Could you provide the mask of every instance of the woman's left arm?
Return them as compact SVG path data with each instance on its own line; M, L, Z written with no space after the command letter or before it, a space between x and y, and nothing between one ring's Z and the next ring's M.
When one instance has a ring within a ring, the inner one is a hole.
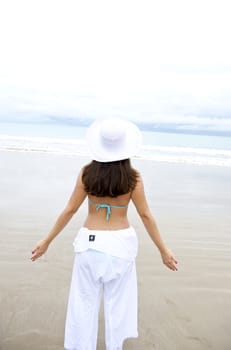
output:
M61 213L58 218L53 227L49 233L45 238L38 242L35 248L32 252L31 260L34 261L38 258L45 253L53 239L61 232L68 223L72 217L77 211L83 202L87 195L84 189L84 186L82 182L82 170L78 177L75 187L71 196L65 208Z

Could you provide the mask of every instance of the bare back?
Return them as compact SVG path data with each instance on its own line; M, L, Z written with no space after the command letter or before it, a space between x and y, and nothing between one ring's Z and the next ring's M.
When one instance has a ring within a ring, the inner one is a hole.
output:
M96 205L88 204L88 213L85 221L83 225L85 227L92 230L116 230L128 228L130 225L127 217L128 205L131 199L141 217L146 216L144 217L150 216L150 211L147 204L144 192L142 179L139 175L136 186L133 191L117 197L98 197L86 194L82 180L82 172L80 172L77 181L76 185L67 205L66 211L72 213L72 216L76 212L86 198L91 201L95 203ZM111 206L111 213L109 218L107 221L106 214L106 207L97 208L96 204L106 204ZM123 206L123 208L114 208L114 206Z
M127 228L130 226L128 221L127 214L127 207L129 203L131 196L131 192L126 194L122 195L115 198L109 197L104 197L88 196L89 201L88 206L88 214L86 219L83 226L93 230L115 230ZM110 207L110 216L107 217L107 207Z

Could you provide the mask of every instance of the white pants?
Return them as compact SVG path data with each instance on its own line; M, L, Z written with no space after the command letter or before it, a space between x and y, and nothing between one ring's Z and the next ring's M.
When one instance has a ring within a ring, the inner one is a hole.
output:
M74 263L68 306L65 331L65 341L64 346L66 350L96 350L98 327L98 315L102 293L104 297L105 333L106 350L122 350L124 338L137 337L137 286L135 260L131 261L109 255L105 253L90 249L89 250L80 253L76 253Z

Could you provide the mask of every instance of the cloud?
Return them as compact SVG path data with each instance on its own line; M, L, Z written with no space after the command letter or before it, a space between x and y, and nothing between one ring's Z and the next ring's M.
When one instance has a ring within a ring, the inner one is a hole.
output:
M231 50L228 44L231 27L228 8L225 1L198 1L188 2L184 0L142 1L91 1L77 2L73 0L62 2L50 0L42 0L36 3L28 0L16 1L10 0L5 2L0 15L0 31L2 47L0 61L0 119L15 120L48 120L50 115L62 118L101 118L111 116L119 116L135 120L154 121L164 124L170 123L196 129L201 127L220 128L231 128L227 121L231 116L230 88L231 84Z

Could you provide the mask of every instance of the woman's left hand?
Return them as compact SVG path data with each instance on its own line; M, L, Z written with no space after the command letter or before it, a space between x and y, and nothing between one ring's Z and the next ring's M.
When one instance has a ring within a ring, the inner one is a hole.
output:
M38 242L35 248L32 252L32 255L31 260L34 261L39 258L47 251L49 244L46 240L42 240Z
M175 258L172 252L168 249L165 250L165 251L161 253L163 263L170 269L173 271L177 271L178 270L176 264L177 266L178 262Z

